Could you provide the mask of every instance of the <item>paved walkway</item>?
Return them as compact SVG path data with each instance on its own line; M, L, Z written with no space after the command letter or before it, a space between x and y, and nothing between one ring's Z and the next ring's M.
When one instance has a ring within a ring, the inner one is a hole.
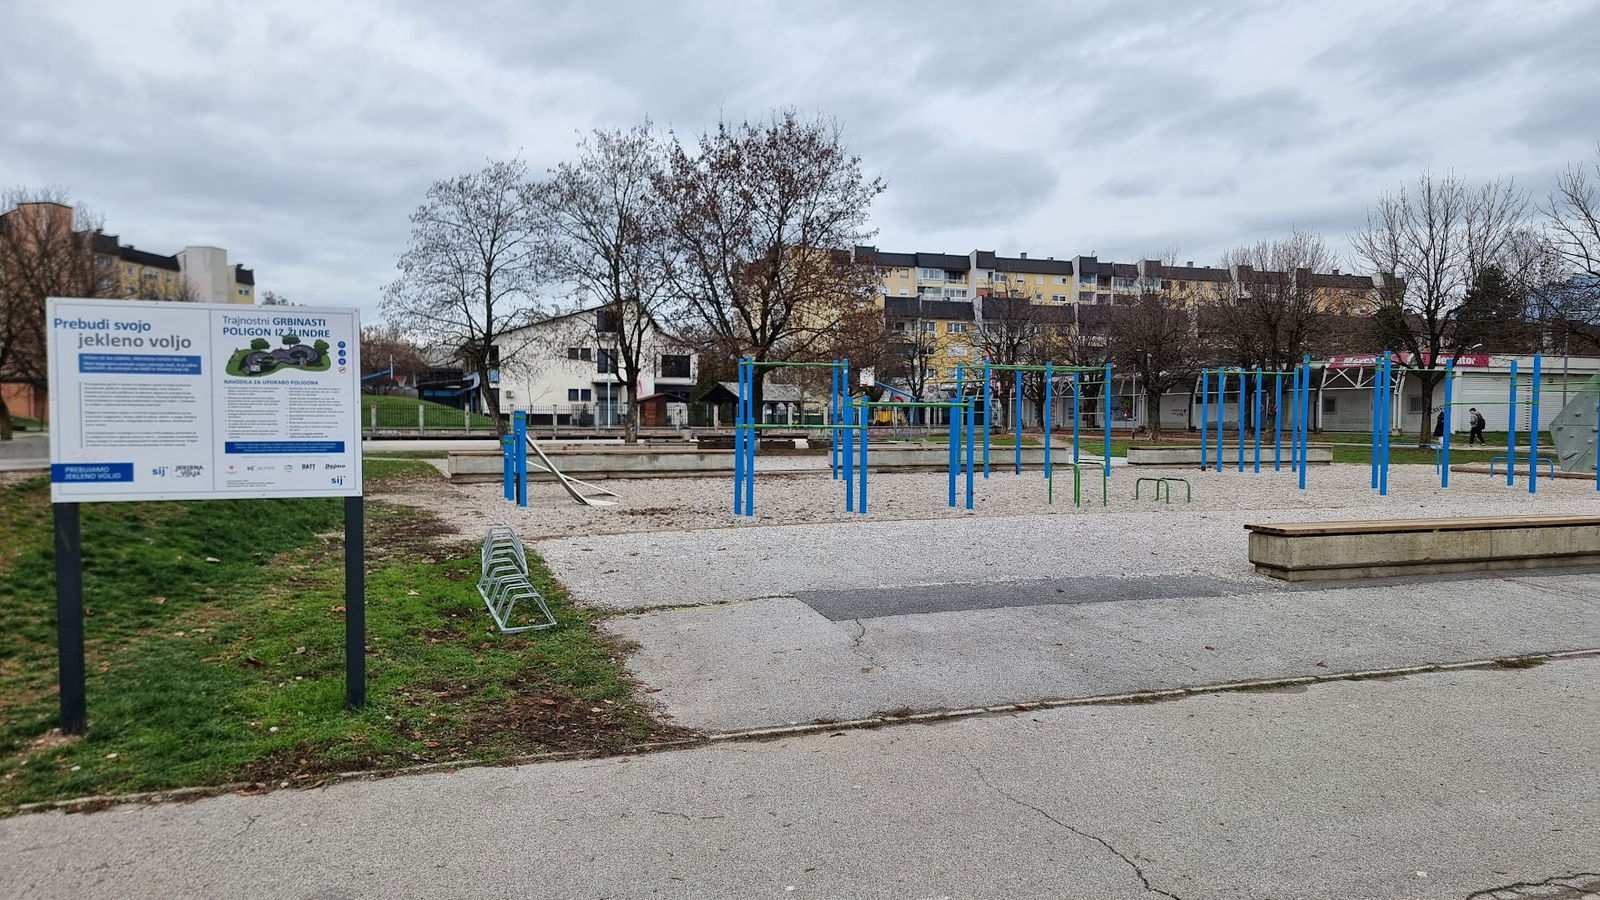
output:
M1174 702L1028 712L927 726L909 725L643 756L426 775L78 815L28 815L0 822L0 896L22 898L752 898L1063 898L1223 900L1392 900L1593 896L1600 874L1600 736L1592 713L1600 704L1600 659L1575 659L1519 670L1443 672L1390 680L1325 684L1291 691L1222 694Z

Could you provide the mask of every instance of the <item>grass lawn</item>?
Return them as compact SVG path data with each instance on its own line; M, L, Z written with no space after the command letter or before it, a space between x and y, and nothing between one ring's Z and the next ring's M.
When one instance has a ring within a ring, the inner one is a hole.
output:
M362 427L373 427L373 409L376 408L376 424L378 428L418 429L418 407L422 408L422 421L424 426L431 429L463 429L466 414L460 409L434 402L405 397L385 395L362 395L361 400ZM475 429L494 429L493 417L480 414L470 414L471 427Z
M341 503L332 499L90 504L83 508L89 735L67 739L54 732L57 721L52 553L47 481L43 477L0 485L0 815L32 801L237 782L309 786L329 772L455 760L496 761L551 750L608 750L676 734L652 718L620 665L625 649L594 631L597 613L568 606L564 591L530 553L536 581L561 622L553 631L495 635L475 590L476 546L438 543L439 523L415 507L368 503L368 706L358 712L343 711ZM426 461L366 460L368 483L441 477Z

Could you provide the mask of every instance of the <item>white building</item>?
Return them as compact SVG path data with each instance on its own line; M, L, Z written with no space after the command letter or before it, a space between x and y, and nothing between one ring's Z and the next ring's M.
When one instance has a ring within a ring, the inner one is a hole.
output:
M533 427L620 428L630 388L641 401L640 426L646 428L684 427L687 423L687 401L698 374L696 354L649 319L641 320L641 371L635 385L624 384L619 371L618 332L605 307L595 307L553 317L501 337L494 351L502 362L498 372L497 395L501 413L526 412Z

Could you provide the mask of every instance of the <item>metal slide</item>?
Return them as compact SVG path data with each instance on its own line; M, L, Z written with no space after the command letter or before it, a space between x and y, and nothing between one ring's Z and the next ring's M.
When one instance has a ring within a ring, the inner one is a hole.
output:
M537 455L540 462L528 461L528 467L532 470L545 472L553 476L574 500L585 505L599 507L615 505L615 501L600 499L600 495L620 498L620 495L610 490L569 476L561 472L544 452L531 432L526 438L528 444ZM594 495L587 495L579 490L580 486L591 491Z
M1595 472L1596 466L1597 436L1600 436L1600 403L1600 376L1585 383L1549 425L1561 470L1572 472Z

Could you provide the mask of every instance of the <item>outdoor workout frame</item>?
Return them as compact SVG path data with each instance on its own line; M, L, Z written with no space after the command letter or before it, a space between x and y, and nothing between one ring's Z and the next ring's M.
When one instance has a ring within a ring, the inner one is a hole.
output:
M1252 374L1255 378L1252 422L1254 426L1254 470L1260 472L1261 450L1263 376L1275 377L1274 470L1280 466L1282 426L1282 377L1291 377L1291 470L1298 470L1298 486L1305 489L1312 373L1316 367L1327 367L1327 361L1312 361L1307 355L1292 371L1278 372L1256 369L1226 368L1201 369L1200 377L1201 411L1201 470L1211 467L1211 380L1216 376L1217 427L1215 439L1215 469L1223 471L1225 405L1230 375L1239 377L1239 417L1237 471L1244 471L1245 416L1244 399ZM1506 485L1513 485L1518 463L1528 463L1527 492L1537 493L1541 398L1542 354L1533 355L1531 381L1523 391L1517 360L1511 360L1507 400L1503 404L1508 409ZM1386 351L1373 359L1369 485L1381 495L1387 495L1394 423L1394 353ZM1500 405L1486 401L1464 402L1454 400L1456 380L1465 377L1495 378L1500 376L1485 372L1466 372L1455 368L1453 359L1444 366L1443 426L1435 462L1442 487L1449 487L1453 408L1464 405ZM1518 459L1518 410L1528 409L1527 451ZM1597 386L1596 413L1600 416L1600 386ZM1600 491L1600 466L1596 466L1596 489Z
M1303 395L1309 391L1308 363L1303 363L1290 370L1274 370L1219 367L1200 370L1201 418L1200 469L1205 470L1211 466L1211 380L1216 377L1217 395L1215 466L1220 473L1224 466L1224 433L1228 378L1238 376L1238 413L1236 471L1244 472L1247 423L1252 434L1252 471L1258 473L1262 471L1262 433L1265 428L1265 384L1268 377L1272 377L1272 433L1272 467L1275 472L1281 470L1283 463L1284 418L1283 413L1284 379L1290 377L1290 398L1292 406L1289 465L1291 470L1300 472L1300 487L1304 487L1304 443L1303 439L1304 409L1310 409ZM1247 404L1246 395L1253 393L1253 401ZM1252 375L1254 379L1253 391L1249 385Z
M1101 466L1103 479L1111 478L1111 393L1112 365L1072 366L1049 363L1042 365L1016 365L996 364L986 360L983 364L984 401L983 473L985 478L990 477L990 433L992 429L992 389L994 372L1014 372L1013 408L1014 472L1020 475L1022 470L1022 428L1021 405L1023 372L1040 372L1044 374L1044 400L1042 413L1044 458L1044 478L1050 479L1053 473L1054 384L1057 375L1072 375L1072 463L1080 463L1082 376L1086 373L1098 373L1102 378L1102 411L1103 448ZM958 363L958 390L963 369Z

